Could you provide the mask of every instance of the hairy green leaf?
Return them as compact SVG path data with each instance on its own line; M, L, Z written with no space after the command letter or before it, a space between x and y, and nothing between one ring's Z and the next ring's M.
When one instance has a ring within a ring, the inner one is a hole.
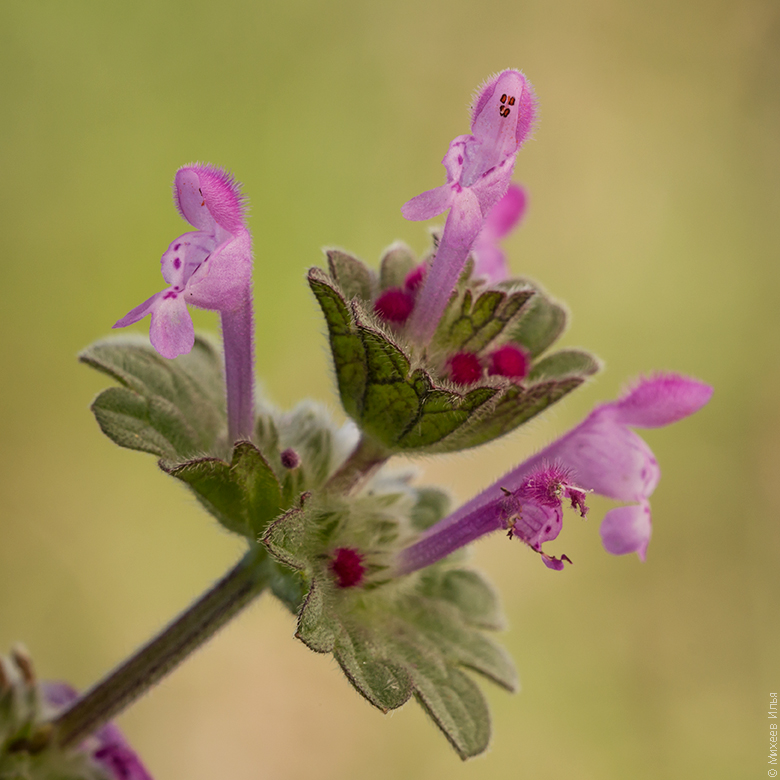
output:
M113 338L98 342L80 353L80 360L117 380L123 387L109 389L100 394L93 404L93 411L104 433L121 446L144 451L169 459L186 459L200 453L222 454L220 439L225 434L226 418L221 355L207 339L197 335L192 351L171 361L160 356L147 342L125 337Z

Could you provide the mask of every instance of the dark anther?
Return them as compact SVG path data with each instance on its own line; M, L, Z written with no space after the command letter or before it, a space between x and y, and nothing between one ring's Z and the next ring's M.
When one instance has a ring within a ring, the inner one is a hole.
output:
M515 98L514 96L510 96L509 100L509 104L510 106L515 104Z
M506 102L507 98L507 96L506 94L502 94L500 101L502 104Z

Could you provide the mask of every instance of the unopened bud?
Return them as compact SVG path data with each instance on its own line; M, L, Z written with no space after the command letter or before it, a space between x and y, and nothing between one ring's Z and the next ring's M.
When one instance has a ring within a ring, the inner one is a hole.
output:
M301 462L301 458L295 449L291 448L286 448L280 455L282 466L286 469L292 470L298 468Z

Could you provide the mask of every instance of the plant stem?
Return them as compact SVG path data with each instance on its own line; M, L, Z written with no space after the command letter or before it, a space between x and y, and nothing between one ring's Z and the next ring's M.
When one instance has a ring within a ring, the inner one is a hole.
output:
M260 594L268 584L265 552L260 547L249 551L237 565L158 635L91 689L81 696L52 722L56 741L63 747L73 746L105 724L118 713L139 698L214 634L238 612Z
M363 484L390 458L387 449L365 437L362 437L353 451L340 467L330 478L324 487L325 491L346 494L356 491Z

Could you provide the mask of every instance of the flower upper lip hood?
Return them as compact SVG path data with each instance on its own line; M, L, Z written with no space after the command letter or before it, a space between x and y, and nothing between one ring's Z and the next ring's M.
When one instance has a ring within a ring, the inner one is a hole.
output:
M447 172L446 184L418 195L402 206L402 213L408 219L417 221L434 217L444 212L466 189L470 189L480 206L483 219L506 191L518 151L530 133L536 116L536 101L530 84L521 72L514 70L505 70L487 81L478 91L472 109L471 134L458 136L452 142L442 162Z
M251 238L245 222L245 208L238 185L230 175L218 168L208 165L193 165L180 168L176 175L173 187L174 201L182 217L197 229L180 236L171 243L161 260L162 274L169 287L154 295L123 317L112 327L117 328L129 326L151 313L150 340L160 354L170 359L190 351L194 343L194 329L186 304L226 313L240 308L251 295L251 279L252 267Z

